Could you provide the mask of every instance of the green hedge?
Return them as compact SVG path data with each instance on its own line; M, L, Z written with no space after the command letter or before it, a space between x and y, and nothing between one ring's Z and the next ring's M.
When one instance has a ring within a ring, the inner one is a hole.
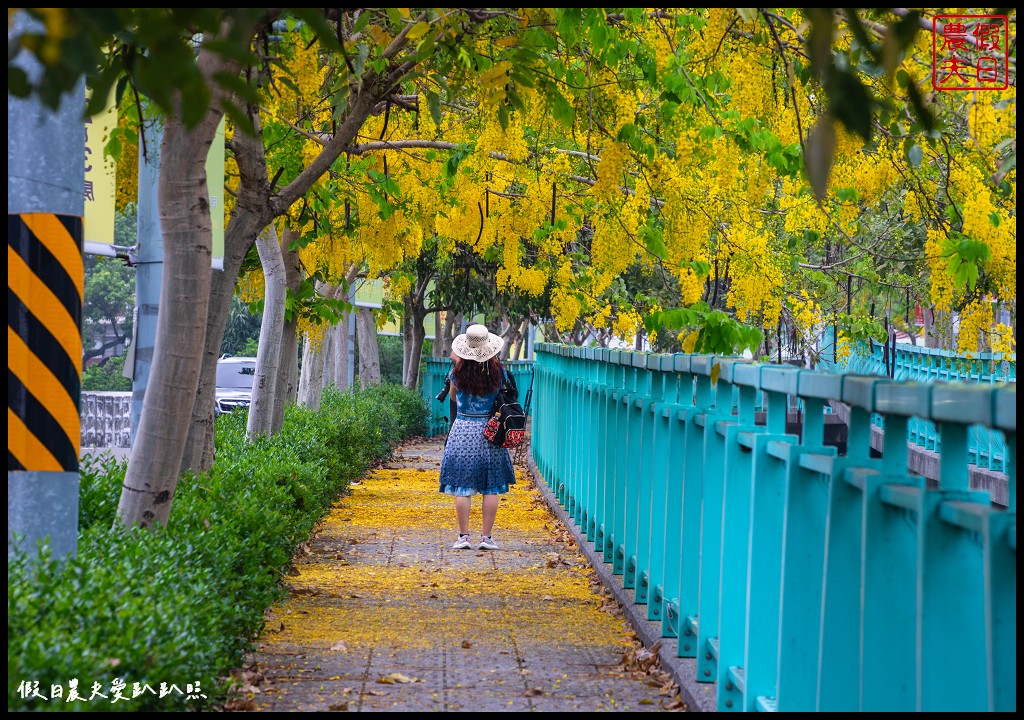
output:
M86 459L81 474L78 556L59 564L44 549L31 559L21 554L8 558L8 711L171 711L216 709L230 694L229 672L239 667L263 628L265 609L283 596L283 577L298 546L309 539L314 528L351 481L363 475L375 462L388 456L398 441L425 433L427 410L416 391L388 385L351 394L326 391L320 412L289 407L282 432L275 439L245 443L245 410L218 417L216 432L216 461L210 474L180 478L168 526L156 532L125 529L114 520L126 464ZM73 680L81 701L67 702ZM36 684L45 700L31 696ZM60 686L62 697L56 698L50 686ZM104 696L89 700L94 687Z

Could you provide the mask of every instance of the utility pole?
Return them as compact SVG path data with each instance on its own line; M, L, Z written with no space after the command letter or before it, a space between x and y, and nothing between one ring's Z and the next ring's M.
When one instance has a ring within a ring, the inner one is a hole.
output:
M163 262L164 258L158 196L160 160L159 154L162 138L162 120L145 123L146 146L147 152L139 154L138 181L138 223L136 268L136 301L134 331L131 355L126 361L126 367L130 362L132 385L131 440L134 443L141 415L144 397L152 364L157 330L157 318L162 287Z
M51 110L34 97L22 98L8 97L8 450L8 557L16 547L34 554L39 541L47 541L53 557L69 557L77 551L82 353L81 327L84 278L83 256L85 168L85 81L63 97L57 110ZM9 38L42 28L20 11L9 20ZM42 74L42 66L24 50L13 61L34 81Z

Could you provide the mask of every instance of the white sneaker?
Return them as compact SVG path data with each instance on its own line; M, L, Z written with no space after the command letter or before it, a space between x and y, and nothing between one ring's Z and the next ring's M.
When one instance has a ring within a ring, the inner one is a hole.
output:
M498 547L491 537L487 536L482 536L481 541L479 545L479 549L484 550L497 550Z
M458 541L451 547L454 549L466 549L470 548L470 544L469 535L460 535Z

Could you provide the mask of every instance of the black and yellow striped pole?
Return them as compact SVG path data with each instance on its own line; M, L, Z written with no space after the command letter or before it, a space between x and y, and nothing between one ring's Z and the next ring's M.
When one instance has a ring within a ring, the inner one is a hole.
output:
M65 96L57 111L47 108L34 98L8 98L8 555L16 544L34 554L38 541L46 539L54 557L63 557L77 551L80 429L80 395L82 366L83 240L85 137L83 118L85 99L84 86ZM32 58L22 53L15 61L32 77L40 69ZM19 13L15 18L14 32L25 31L27 23Z

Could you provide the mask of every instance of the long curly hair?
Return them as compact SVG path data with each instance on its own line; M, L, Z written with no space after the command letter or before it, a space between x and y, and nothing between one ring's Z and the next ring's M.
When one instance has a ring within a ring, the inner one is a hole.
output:
M474 395L486 395L498 390L501 383L501 362L497 355L488 360L481 362L459 358L455 361L454 377L457 388Z

